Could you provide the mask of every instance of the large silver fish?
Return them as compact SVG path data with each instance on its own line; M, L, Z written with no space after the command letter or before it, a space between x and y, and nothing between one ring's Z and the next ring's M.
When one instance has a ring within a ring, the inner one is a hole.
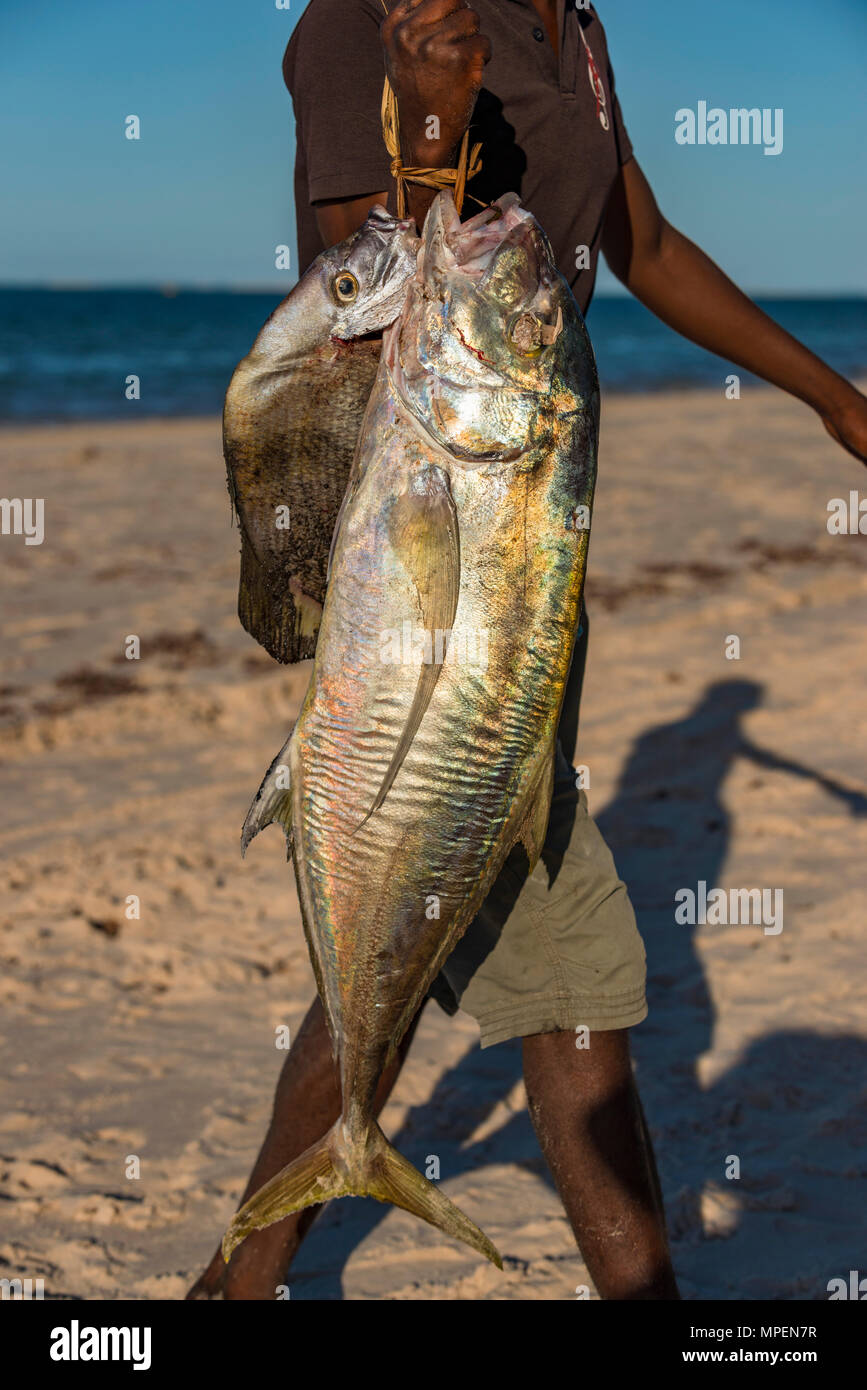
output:
M321 254L265 324L252 349L235 370L226 396L223 421L224 448L230 492L242 532L239 614L243 626L279 661L292 662L313 656L324 597L327 562L334 527L347 482L361 423L379 363L381 341L370 337L394 321L402 305L407 283L415 268L418 239L411 219L396 219L376 204L362 227L349 238Z
M237 1214L224 1239L225 1258L245 1235L307 1205L348 1194L367 1195L402 1206L500 1263L486 1235L391 1146L373 1117L373 1102L379 1076L438 971L478 909L513 845L521 839L535 865L549 818L556 732L579 614L596 462L598 386L590 343L578 308L538 225L511 194L461 226L449 194L441 193L428 213L418 267L400 318L387 333L338 530L311 684L293 733L262 784L244 827L243 846L267 823L278 821L290 840L307 940L340 1067L343 1114L328 1134L263 1187Z

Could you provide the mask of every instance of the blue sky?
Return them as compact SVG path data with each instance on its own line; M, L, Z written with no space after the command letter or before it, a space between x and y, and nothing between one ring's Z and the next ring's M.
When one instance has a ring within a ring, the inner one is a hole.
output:
M282 11L272 0L76 0L3 0L0 22L0 107L5 137L1 168L5 207L0 230L0 281L7 283L162 284L280 287L296 277L273 269L275 244L294 241L292 116L280 69L284 46L303 9L303 0ZM751 292L865 292L867 84L867 4L862 0L730 0L726 4L697 0L599 0L598 9L607 29L620 98L635 150L666 215ZM675 111L701 100L711 105L784 108L784 152L766 157L758 147L680 146L674 141ZM123 118L133 112L142 119L141 141L124 139ZM600 290L614 283L603 271Z

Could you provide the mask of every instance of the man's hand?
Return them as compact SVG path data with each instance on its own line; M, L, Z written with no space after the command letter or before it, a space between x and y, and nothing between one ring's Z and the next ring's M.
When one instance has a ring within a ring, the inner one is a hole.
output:
M397 0L381 27L387 74L398 104L403 161L421 167L447 167L453 163L461 140L468 127L491 49L489 40L480 33L479 17L464 0ZM428 138L429 117L439 120L439 138Z
M867 397L853 387L843 401L828 409L820 409L819 413L827 431L835 441L863 463L867 465Z
M397 0L381 27L387 73L397 99L403 162L408 166L448 168L456 163L459 144L468 126L481 84L483 69L490 56L490 43L479 31L479 16L462 0ZM316 204L316 218L325 247L333 245L361 226L373 202L387 203L395 211L393 191ZM409 211L421 228L436 190L412 183L407 188ZM430 116L438 117L439 138L427 139Z

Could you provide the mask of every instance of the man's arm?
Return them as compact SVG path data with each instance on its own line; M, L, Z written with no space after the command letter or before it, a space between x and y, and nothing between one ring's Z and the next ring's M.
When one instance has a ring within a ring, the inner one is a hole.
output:
M838 797L848 807L851 814L858 817L867 816L867 796L859 790L845 786L836 779L817 770L807 767L793 759L778 755L753 743L748 739L743 739L738 746L738 754L751 760L759 766L775 772L779 771L803 778L814 782L830 795Z
M608 205L601 249L612 271L633 294L664 322L687 338L750 371L803 400L817 411L831 436L862 462L867 463L867 398L755 305L701 250L666 221L635 158L622 166Z
M455 166L459 147L470 120L491 49L489 41L479 32L479 17L464 0L397 0L385 18L381 28L386 70L398 104L402 163L407 167L441 168ZM317 224L326 246L334 245L362 225L372 204L379 201L395 211L394 194L374 193L316 205ZM411 183L407 187L408 210L420 228L437 190ZM427 135L432 115L439 121L439 138L430 140Z

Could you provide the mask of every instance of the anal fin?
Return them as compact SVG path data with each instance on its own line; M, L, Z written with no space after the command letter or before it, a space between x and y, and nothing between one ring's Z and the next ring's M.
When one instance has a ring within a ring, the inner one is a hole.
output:
M288 859L292 846L292 811L288 751L291 740L291 734L270 766L253 801L244 823L241 838L242 858L246 853L246 849L253 838L268 825L275 822L281 825L286 836Z

